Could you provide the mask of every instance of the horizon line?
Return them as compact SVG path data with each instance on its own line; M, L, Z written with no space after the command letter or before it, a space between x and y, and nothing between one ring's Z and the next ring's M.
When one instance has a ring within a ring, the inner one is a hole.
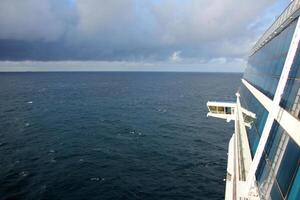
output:
M147 73L219 73L238 74L243 74L243 72L225 71L154 71L156 70L152 71L132 71L128 70L128 71L123 70L118 71L114 70L111 71L107 70L98 70L92 71L94 70L89 70L83 71L85 70L71 71L67 71L61 70L63 71L0 71L0 73L56 73L60 72L67 73L89 72L110 73Z

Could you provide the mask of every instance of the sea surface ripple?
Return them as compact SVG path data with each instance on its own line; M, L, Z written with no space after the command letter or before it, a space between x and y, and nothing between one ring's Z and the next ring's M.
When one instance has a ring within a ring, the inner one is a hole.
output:
M233 125L217 119L207 118L206 101L211 100L234 101L236 92L242 74L198 73L126 73L113 72L91 73L0 73L0 199L62 199L66 200L83 199L179 199L223 199L224 195L227 154L227 146L233 131Z

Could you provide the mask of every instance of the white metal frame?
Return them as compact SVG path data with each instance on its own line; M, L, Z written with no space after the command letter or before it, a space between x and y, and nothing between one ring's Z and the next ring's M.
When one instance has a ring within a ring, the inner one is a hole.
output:
M300 146L300 134L298 134L300 125L300 121L287 111L280 106L279 105L272 107L274 106L270 103L274 102L266 96L249 83L245 80L243 78L242 82L257 99L266 109L269 113L270 112L274 109L279 110L277 114L274 118L271 119L275 120L274 119L279 123L281 127L283 127L290 137Z

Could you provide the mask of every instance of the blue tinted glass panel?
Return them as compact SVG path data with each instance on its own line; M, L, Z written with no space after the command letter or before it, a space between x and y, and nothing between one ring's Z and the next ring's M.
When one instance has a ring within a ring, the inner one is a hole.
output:
M300 157L300 149L298 145L285 133L283 128L275 121L272 126L265 148L261 159L255 175L258 183L258 188L263 188L267 177L271 175L270 170L271 168L275 169L277 165L279 166L275 179L273 183L273 188L271 193L272 199L281 199L282 197L286 198L288 194L291 189L297 187L292 184L298 184L296 178L297 171L299 167ZM278 159L280 154L282 155L282 160ZM288 141L287 144L283 141ZM267 195L265 194L261 194L262 196ZM298 195L297 193L292 195Z
M296 174L298 167L299 160L300 156L300 150L296 143L295 143L291 138L288 143L278 171L277 176L277 180L281 190L285 197L288 191L288 190L292 184L293 179Z
M278 35L275 37L249 58L247 67L244 74L244 79L245 79L270 98L273 98L276 91L277 86L286 58L297 21L296 20L293 22Z
M272 200L283 200L283 198L276 183L275 183L272 188L271 190L271 194L270 195Z
M240 88L239 89L240 96L240 100L242 107L256 114L256 118L252 124L251 128L247 127L247 134L249 142L251 152L252 156L253 157L256 151L259 141L260 138L263 131L264 127L268 114L268 112L260 103L250 92L246 87L242 84Z
M299 43L297 49L294 59L293 60L293 61L291 69L289 73L288 81L285 87L285 88L282 99L281 100L280 105L296 117L300 119L300 114L299 110L292 110L296 108L294 104L300 103L299 97L300 93L299 89L300 85L300 48Z
M277 150L278 150L278 146L282 137L283 131L283 130L275 120L272 127L272 128L270 132L269 136L265 149L264 153L266 154L267 159L271 162L275 161L274 160L275 155Z
M288 200L299 200L300 198L300 170L298 165L298 171L293 183L293 185L290 192L289 193Z
M284 92L284 94L281 101L280 105L288 111L291 112L293 111L293 107L294 103L300 102L299 101L299 97L297 99L297 95L299 96L299 90L298 92L300 85L300 79L289 79L287 82ZM298 113L293 114L297 117L299 115L297 115Z
M295 57L294 58L292 66L289 74L289 78L300 78L300 72L299 68L300 62L300 49L299 45L298 45Z
M269 174L271 166L269 166L273 163L273 159L276 152L278 148L279 142L281 138L282 134L282 130L279 125L275 120L274 122L271 129L263 154L256 172L256 178L258 182L259 185L263 185L264 182Z
M264 154L259 164L258 168L256 172L256 177L259 184L259 185L263 184L265 180L269 173L269 169L270 169L268 165L267 164L265 155Z

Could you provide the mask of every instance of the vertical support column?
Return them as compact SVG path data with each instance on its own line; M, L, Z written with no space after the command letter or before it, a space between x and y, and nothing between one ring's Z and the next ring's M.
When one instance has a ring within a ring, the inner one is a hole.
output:
M279 81L273 101L273 108L269 114L265 124L265 126L261 137L252 163L250 169L247 179L248 185L247 183L249 190L255 179L255 173L257 169L263 153L274 120L279 113L280 108L279 104L281 100L284 90L285 86L287 82L289 73L292 66L293 62L298 46L300 38L300 20L298 20L295 29L291 42L289 49L281 75Z

